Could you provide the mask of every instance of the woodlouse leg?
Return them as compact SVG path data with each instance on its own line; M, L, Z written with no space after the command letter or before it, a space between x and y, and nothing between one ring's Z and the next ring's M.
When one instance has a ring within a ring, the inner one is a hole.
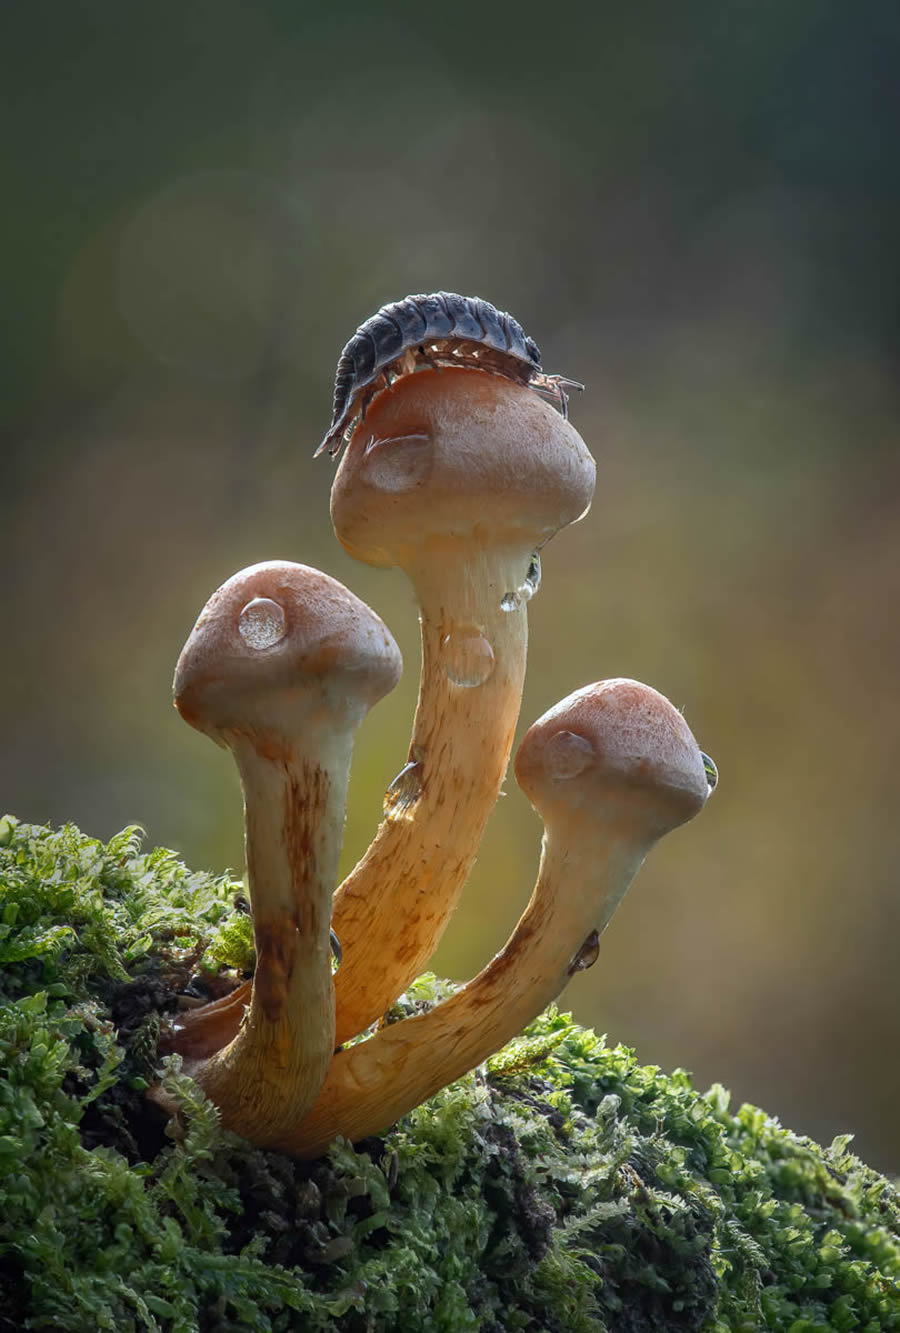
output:
M432 369L440 371L442 368L436 360L428 354L424 345L418 347L418 355L422 362Z

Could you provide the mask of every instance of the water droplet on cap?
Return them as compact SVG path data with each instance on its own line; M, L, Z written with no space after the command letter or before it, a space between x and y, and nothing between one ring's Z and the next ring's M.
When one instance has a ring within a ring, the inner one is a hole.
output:
M518 592L507 592L501 600L500 609L506 612L511 612L517 609L520 604L520 598Z
M283 607L269 598L257 597L248 602L241 610L238 621L238 630L243 640L252 648L260 650L273 646L282 640L286 633L286 617Z
M331 958L331 972L333 976L338 970L342 961L342 948L339 938L332 928L330 932Z
M710 793L715 789L718 783L718 772L715 764L711 757L701 751L701 755Z
M412 433L403 436L380 439L373 436L366 447L364 464L366 479L383 491L399 493L410 489L426 479L433 465L434 457L430 435L423 433Z
M490 643L476 626L460 626L453 629L440 641L443 666L448 678L452 683L464 687L476 687L486 682L492 674L495 664L494 652Z
M595 757L593 746L586 738L567 730L560 730L545 745L545 768L549 776L561 780L569 779L578 775L591 765Z

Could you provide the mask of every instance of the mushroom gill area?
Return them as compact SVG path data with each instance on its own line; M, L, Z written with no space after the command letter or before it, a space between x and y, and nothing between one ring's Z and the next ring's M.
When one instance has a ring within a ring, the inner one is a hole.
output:
M180 1055L233 1130L256 1143L303 1157L320 1154L339 1133L353 1140L375 1133L493 1054L555 999L575 972L594 963L604 928L653 843L699 811L712 787L702 755L681 716L661 695L635 682L607 682L581 690L553 708L527 733L516 774L545 823L544 855L532 898L504 951L430 1018L371 1029L427 964L464 884L504 777L521 697L534 552L588 509L594 485L594 461L565 416L564 380L467 338L444 338L406 349L356 392L347 451L331 495L336 534L350 553L372 564L402 567L413 581L422 611L424 665L410 746L396 768L408 778L400 811L393 785L373 845L333 898L333 916L344 964L332 978L327 919L316 916L316 940L304 941L303 908L333 894L352 736L365 711L389 689L399 670L396 648L376 614L324 574L278 562L235 574L202 612L189 644L205 712L189 716L184 704L185 655L181 658L179 708L186 720L232 750L244 783L249 894L257 945L256 975L228 994L181 1015L160 1046ZM333 790L313 859L298 874L296 850L277 843L295 823L287 810L267 814L266 801L291 802L291 774L300 763L330 772ZM451 670L458 625L491 655ZM412 411L417 424L415 469L395 443L397 420ZM266 1013L273 958L285 973L276 1027ZM290 938L272 939L275 904ZM375 458L364 443L374 427L383 445ZM491 524L472 517L479 504L494 517ZM450 365L466 373L419 375ZM266 633L256 634L262 598ZM255 634L245 633L249 607Z

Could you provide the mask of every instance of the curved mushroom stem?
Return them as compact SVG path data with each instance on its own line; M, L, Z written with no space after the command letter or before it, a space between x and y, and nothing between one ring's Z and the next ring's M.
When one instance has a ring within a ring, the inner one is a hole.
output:
M576 431L529 389L480 371L444 369L407 376L375 399L342 460L332 491L332 515L339 540L353 556L375 565L400 565L412 580L422 612L422 676L407 765L386 799L386 816L365 856L340 886L333 907L334 925L344 948L344 962L336 980L336 1037L342 1043L378 1018L428 962L458 901L504 778L520 706L527 652L527 603L536 585L535 553L560 528L582 516L590 504L595 478L594 462Z
M272 1145L319 1091L334 1049L334 993L331 969L331 901L341 846L349 769L355 730L370 706L395 684L400 674L400 653L380 619L342 585L313 569L272 561L240 572L218 590L203 610L179 660L175 680L175 702L184 719L230 749L240 772L244 796L246 857L257 957L248 1011L231 1000L239 1025L229 1041L212 1054L188 1032L176 1033L168 1045L188 1057L187 1069L219 1108L225 1125L264 1147Z
M655 841L700 811L710 790L702 756L681 714L656 691L632 681L614 680L581 689L543 716L525 735L515 765L520 784L544 817L546 827L541 863L532 898L506 946L475 979L428 1013L393 1024L335 1056L315 1105L279 1142L280 1149L302 1157L317 1157L338 1134L354 1141L377 1132L491 1055L555 999L573 975L596 961L599 938Z
M527 613L524 604L504 613L496 589L522 577L530 554L473 552L450 562L455 583L452 603L431 569L418 570L413 578L421 605L422 675L407 768L385 799L386 817L367 853L341 885L334 899L333 920L344 950L344 964L336 979L338 1043L347 1040L380 1016L427 963L456 904L472 866L506 772L521 701L527 654ZM459 625L479 627L460 653L458 674L469 672L470 684L454 679L447 671L448 647Z

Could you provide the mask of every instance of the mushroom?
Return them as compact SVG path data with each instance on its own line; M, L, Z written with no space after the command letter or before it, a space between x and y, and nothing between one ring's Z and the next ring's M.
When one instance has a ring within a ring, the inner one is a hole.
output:
M354 733L368 709L396 684L402 667L398 648L380 618L339 582L307 566L277 561L254 565L231 577L207 602L179 658L174 679L175 704L183 719L231 751L239 770L244 796L246 858L257 958L247 1015L228 1043L207 1058L186 1065L190 1073L219 1108L225 1125L264 1147L274 1143L316 1097L335 1048L330 918L344 820L347 784ZM241 1021L245 1007L233 998L230 1013ZM199 1053L176 1040L170 1044L191 1056Z
M370 1037L336 1054L314 1107L279 1140L280 1149L302 1157L317 1157L338 1134L354 1141L377 1132L488 1057L542 1011L562 991L571 977L597 960L599 938L652 846L664 835L700 812L712 788L711 763L699 750L682 715L658 692L633 680L615 679L581 688L550 710L525 734L516 759L516 778L546 823L539 875L530 902L505 947L472 981L427 1013L384 1027Z
M581 517L589 507L595 483L595 462L574 427L528 387L475 368L442 368L406 375L376 396L355 431L335 477L331 508L336 535L349 554L378 567L401 566L412 580L421 607L422 677L407 763L386 794L385 817L369 849L335 894L334 925L344 947L344 961L336 982L336 1035L339 1043L359 1033L382 1014L429 960L463 888L505 775L520 705L527 649L527 604L541 575L537 552L559 529Z

